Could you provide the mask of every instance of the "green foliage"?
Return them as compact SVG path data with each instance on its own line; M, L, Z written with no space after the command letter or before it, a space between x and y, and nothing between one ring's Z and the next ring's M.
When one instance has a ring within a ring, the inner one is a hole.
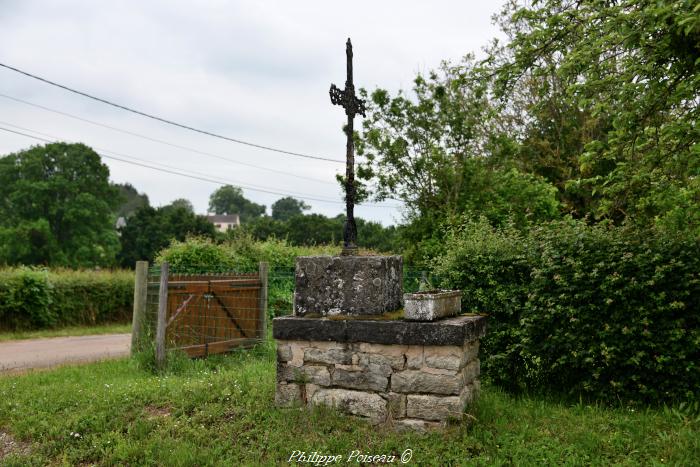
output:
M459 209L459 198L473 192L465 175L465 165L471 160L485 155L485 148L490 145L488 130L484 123L490 110L481 82L475 79L476 73L472 60L467 58L463 64L455 67L445 63L440 71L430 73L427 79L420 75L415 79L413 89L414 99L407 98L402 91L392 98L386 90L378 89L370 95L363 89L361 94L368 99L368 117L363 120L363 133L356 136L358 154L365 156L365 162L358 164L358 179L374 184L372 191L377 199L396 198L405 201L413 217L433 211L455 214Z
M401 231L401 244L409 262L419 264L443 250L444 243L440 227L454 218L467 214L475 218L486 216L494 226L511 222L520 228L560 217L559 192L553 184L512 160L518 149L518 144L509 133L517 134L508 119L498 117L497 108L489 99L488 86L490 81L482 76L483 72L468 56L460 65L444 64L438 72L416 78L411 99L402 92L393 97L386 90L376 89L371 95L368 118L363 121L364 131L358 138L358 152L367 158L358 168L358 177L371 185L375 199L399 198L407 205L407 225Z
M487 357L482 359L483 371L494 381L510 390L523 389L529 368L520 351L520 321L529 291L528 287L532 268L527 253L526 237L511 226L500 229L493 228L484 217L477 221L468 221L449 230L443 254L436 259L435 271L442 279L442 286L463 290L462 299L462 310L486 313L490 316L488 333L481 343L483 352Z
M273 238L284 239L291 245L305 246L324 245L336 245L342 242L343 229L345 218L344 214L331 218L319 214L295 215L285 221L279 221L269 217L262 217L242 226L243 230L259 240L265 240ZM395 226L384 227L379 223L356 218L359 243L364 248L384 252L398 252L397 233Z
M188 235L198 235L213 238L215 234L215 227L203 216L196 215L186 207L168 205L157 209L146 207L138 209L135 214L128 219L125 226L120 231L121 251L119 255L120 264L124 267L133 267L136 261L145 260L152 262L156 254L173 240L184 241Z
M133 292L134 282L133 273L126 271L79 271L22 268L0 270L0 328L6 330L36 329L75 325L90 325L114 322L126 322L131 318L133 303Z
M116 215L118 217L128 218L140 208L150 206L148 196L144 193L138 193L135 187L129 183L125 183L123 184L114 184L113 186L117 188L121 197L121 204L118 209Z
M236 262L229 248L223 245L213 243L210 239L203 237L189 237L184 241L173 240L167 248L160 251L155 260L159 265L167 260L172 272L179 274L190 274L233 271L239 266Z
M367 157L358 167L358 178L364 182L362 190L379 199L398 198L407 204L406 228L402 230L402 243L410 260L419 263L437 252L444 240L438 229L456 216L486 217L496 226L509 219L520 229L566 214L594 222L611 220L617 225L657 226L670 231L683 229L700 236L700 106L697 101L700 94L700 12L694 0L659 2L648 0L628 0L616 2L547 0L533 2L509 0L496 18L507 38L504 43L494 40L481 63L469 56L457 63L444 63L438 70L416 77L410 95L401 91L392 96L387 90L361 91L368 100L368 117L363 120L363 131L356 137L358 153Z
M109 169L101 161L99 155L84 144L52 143L5 156L0 159L0 264L40 264L56 266L84 267L113 265L118 248L118 240L114 225L114 212L119 201L118 191L109 184Z
M286 197L278 200L272 204L272 219L280 221L288 221L292 216L302 215L304 210L305 211L311 208L304 202L291 197Z
M546 0L537 2L509 2L501 16L501 23L510 40L492 59L497 77L494 91L509 102L517 89L533 85L537 96L527 110L533 124L527 131L532 141L540 141L539 148L549 145L578 160L575 169L568 179L567 190L589 200L589 212L600 218L609 218L618 222L626 219L642 225L664 220L666 215L677 216L676 198L689 197L693 202L679 206L692 216L685 221L685 228L699 229L697 209L700 192L696 179L699 174L700 110L698 99L700 92L700 11L695 0L666 1L626 0L615 2ZM546 130L557 127L557 133ZM559 125L568 120L573 124Z
M80 271L58 270L49 272L49 280L52 285L52 308L58 316L58 325L90 325L117 322L130 322L133 311L134 279L133 272L128 270L98 271Z
M612 402L619 400L655 402L699 397L700 377L700 267L700 243L698 239L651 229L639 231L602 225L589 226L580 221L566 220L542 225L525 234L512 228L494 229L483 220L452 229L448 237L447 253L437 259L437 271L446 286L464 289L464 304L467 309L491 314L491 326L484 343L486 373L495 381L513 389L531 388L597 398Z
M210 195L209 207L209 211L218 214L238 214L241 224L264 215L266 209L264 205L257 204L245 198L241 188L229 185L225 185L218 189Z
M24 267L17 269L5 269L0 272L0 322L7 329L52 327L57 323L57 314L52 307L52 286L48 279L48 274L46 270L34 269Z
M191 213L194 213L194 208L191 202L188 200L184 198L179 198L174 200L167 206L174 209L181 208L182 208Z

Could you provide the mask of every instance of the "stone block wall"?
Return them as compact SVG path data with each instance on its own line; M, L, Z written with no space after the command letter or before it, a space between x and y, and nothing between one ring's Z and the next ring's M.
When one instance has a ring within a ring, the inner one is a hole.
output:
M478 356L479 342L477 338L460 345L412 345L290 340L277 340L277 386L275 400L278 406L301 405L325 405L335 407L353 415L366 418L373 423L392 423L398 428L424 429L442 426L448 419L462 419L465 407L477 397L480 387L479 376L480 366Z

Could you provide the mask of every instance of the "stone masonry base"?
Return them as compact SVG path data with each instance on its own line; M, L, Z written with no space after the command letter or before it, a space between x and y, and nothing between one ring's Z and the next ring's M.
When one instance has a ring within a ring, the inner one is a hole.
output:
M373 423L389 423L400 429L424 430L441 426L448 420L463 418L465 407L477 397L480 387L479 376L480 366L478 357L479 343L478 338L457 345L413 345L293 340L277 340L277 383L275 401L278 406L303 405L307 406L324 405L335 407L347 413L367 419Z

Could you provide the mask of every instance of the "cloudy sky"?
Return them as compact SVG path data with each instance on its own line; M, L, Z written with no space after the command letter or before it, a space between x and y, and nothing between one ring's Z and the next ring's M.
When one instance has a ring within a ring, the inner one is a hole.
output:
M479 55L482 47L499 32L490 20L502 1L354 1L345 3L322 1L125 1L121 2L0 0L0 62L135 109L208 131L259 144L334 159L344 160L343 110L330 104L328 93L329 84L345 85L345 39L353 38L356 87L408 90L416 74L437 67L443 59L457 60L470 51ZM306 199L313 211L332 216L344 211L342 194L333 176L344 171L344 164L306 159L252 148L177 128L101 104L0 67L0 126L44 138L84 142L106 155L245 187L245 196L268 207L284 194ZM219 185L105 158L114 182L129 182L148 196L155 207L183 197L192 201L197 212L206 213L209 196ZM387 225L401 221L401 209L396 201L358 207L355 214ZM7 154L41 142L0 130L0 154Z

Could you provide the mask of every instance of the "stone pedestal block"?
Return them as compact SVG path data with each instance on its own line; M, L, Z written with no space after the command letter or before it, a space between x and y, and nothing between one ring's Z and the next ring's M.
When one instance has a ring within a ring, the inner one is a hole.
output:
M297 258L295 274L294 315L301 316L366 315L376 315L397 310L402 307L402 256L308 256Z
M479 316L461 316L434 322L381 321L364 319L338 320L323 318L283 317L273 319L273 334L277 340L278 352L276 404L280 406L298 405L303 406L328 405L376 424L385 423L395 428L422 431L443 426L449 419L462 419L466 407L477 397L479 390L479 338L485 334L486 318Z

